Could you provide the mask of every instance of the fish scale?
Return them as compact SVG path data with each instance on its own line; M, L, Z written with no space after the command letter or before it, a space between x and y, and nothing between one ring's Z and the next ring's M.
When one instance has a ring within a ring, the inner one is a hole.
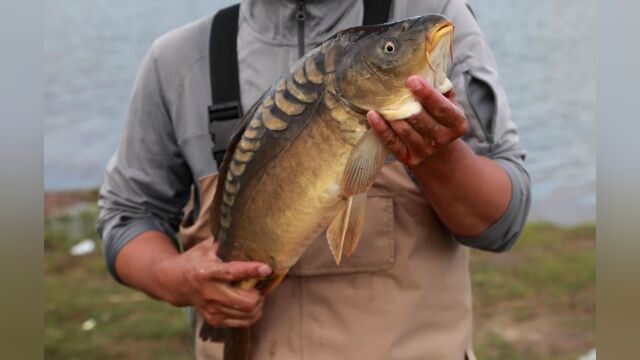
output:
M263 127L267 130L274 131L281 131L287 128L287 121L273 113L272 109L278 109L289 117L302 114L307 104L313 102L318 99L320 91L303 85L311 83L318 85L323 84L326 73L325 61L328 57L321 51L316 51L309 54L305 61L300 61L295 69L286 80L281 78L276 84L275 89L264 96L261 107L254 115L243 135L243 139L253 140L258 139L262 133ZM343 133L343 140L354 145L367 127L363 123L363 116L338 103L333 92L325 88L325 94L329 100L332 118L340 123L340 129ZM234 177L241 177L246 167L246 163L250 162L259 146L252 146L246 150L242 143L235 153L230 170ZM229 191L227 187L224 188L223 203L229 207L233 206L235 195L239 190L239 185L231 188L235 191ZM336 51L329 50L327 53L331 60L330 64L334 63ZM299 81L293 81L296 73ZM335 71L335 66L330 65L330 69ZM334 78L330 77L329 82Z
M319 92L315 91L310 91L305 88L300 86L295 83L291 77L286 82L286 88L287 92L300 101L306 103L312 103L318 99Z
M286 87L284 89L280 91L276 91L275 96L275 104L278 109L288 116L292 116L299 115L303 113L306 107L306 105L298 100L294 97L290 95L285 97L285 93ZM284 80L283 83L283 88L284 86ZM287 95L290 93L286 93Z
M222 203L232 210L235 202L235 197L242 187L242 178L249 163L254 159L254 155L264 143L253 140L261 140L262 135L271 132L277 133L286 130L293 118L302 114L309 104L318 100L323 90L323 82L325 74L321 71L324 69L323 63L324 55L319 51L314 51L300 61L297 66L286 78L279 79L269 92L265 94L261 100L262 104L255 112L249 125L245 130L238 145L238 149L234 154L229 166L229 171L232 175L231 181L237 180L238 185L232 188L237 191L231 193L225 186ZM228 229L233 220L228 218L223 227Z

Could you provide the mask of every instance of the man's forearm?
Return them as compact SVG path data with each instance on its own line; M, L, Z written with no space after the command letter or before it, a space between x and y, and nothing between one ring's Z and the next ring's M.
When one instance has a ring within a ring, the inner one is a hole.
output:
M164 233L157 231L147 231L138 235L126 244L120 251L115 261L115 269L120 279L126 284L142 291L154 298L164 300L175 304L179 301L173 297L171 289L167 289L163 284L168 283L166 277L171 275L172 272L162 271L163 264L169 259L175 258L179 253L171 239ZM179 270L172 273L179 274Z
M475 236L485 231L507 211L511 198L511 183L509 177L502 167L493 160L475 154L461 139L458 139L426 159L412 170L416 178L423 188L426 196L441 220L450 231L457 235L464 236Z

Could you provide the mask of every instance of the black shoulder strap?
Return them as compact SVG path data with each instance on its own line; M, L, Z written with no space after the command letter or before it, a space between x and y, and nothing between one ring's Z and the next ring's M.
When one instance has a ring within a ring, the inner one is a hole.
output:
M214 119L238 118L241 111L239 104L240 97L238 75L237 48L237 39L239 8L239 3L221 10L215 15L212 22L209 47L210 63L210 78L212 86L212 107L210 111Z
M240 100L239 77L237 54L237 43L239 4L236 4L218 11L212 21L209 48L210 78L212 102L208 109L209 117L209 131L214 142L213 155L217 163L221 164L228 141L237 119L242 117L243 113Z
M209 129L214 145L212 151L217 164L222 164L223 157L230 137L235 126L236 120L243 116L240 93L237 53L237 43L239 3L218 11L212 20L209 49L210 75L212 102L208 109L209 117ZM364 8L363 25L371 25L388 22L391 0L364 0Z
M391 0L364 0L364 8L363 25L372 25L376 24L385 23L388 21L390 10Z

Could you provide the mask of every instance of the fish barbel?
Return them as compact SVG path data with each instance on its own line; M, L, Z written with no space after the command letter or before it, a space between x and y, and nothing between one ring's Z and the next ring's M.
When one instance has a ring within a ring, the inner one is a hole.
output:
M383 165L389 152L367 123L366 114L369 110L377 111L390 121L406 118L421 111L422 107L405 85L405 81L411 74L420 74L443 94L453 87L446 75L453 39L453 23L441 15L430 14L381 25L356 27L339 32L303 56L289 71L276 81L248 111L231 141L219 173L217 188L211 209L212 233L219 244L218 255L223 261L259 261L267 264L274 270L268 278L244 280L234 286L246 289L255 288L266 294L278 285L314 239L325 230L329 247L337 264L356 249L363 225L367 195ZM222 331L205 324L199 334L203 340L225 340L225 360L246 359L249 355L249 329L231 328Z

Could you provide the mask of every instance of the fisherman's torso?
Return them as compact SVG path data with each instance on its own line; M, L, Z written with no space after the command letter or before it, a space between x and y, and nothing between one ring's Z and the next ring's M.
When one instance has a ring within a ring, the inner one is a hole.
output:
M253 327L253 350L255 359L463 359L470 345L471 323L471 303L467 250L456 243L438 219L419 188L399 162L394 161L387 164L368 195L366 220L360 244L354 255L337 267L323 237L313 243L283 282L266 299L263 318ZM216 169L210 150L212 145L207 128L207 107L210 102L208 43L211 18L198 21L159 41L181 45L190 59L168 58L158 65L161 74L179 85L168 107L174 109L171 115L178 143L189 165L201 204L197 211L200 221L184 231L189 235L182 237L188 247L208 236L207 205L214 187L210 176ZM242 107L247 110L276 79L299 59L295 2L291 0L245 1L240 8L238 51ZM361 25L363 13L362 1L309 1L305 6L305 46L307 51L340 29ZM397 1L392 5L391 20L429 12L442 13L444 1L418 5ZM196 342L197 358L220 358L220 344Z

